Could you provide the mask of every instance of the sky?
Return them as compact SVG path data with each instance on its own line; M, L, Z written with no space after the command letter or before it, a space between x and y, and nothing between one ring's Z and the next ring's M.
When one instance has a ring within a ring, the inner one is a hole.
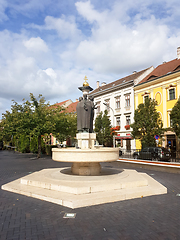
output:
M105 0L82 0L80 1L68 0L0 0L0 118L5 111L11 109L12 99L21 104L22 99L29 100L29 94L33 93L37 98L40 93L51 104L69 99L73 101L79 98L82 94L78 89L83 83L86 75L90 86L95 89L97 81L109 83L123 77L152 66L156 67L164 61L169 61L177 57L177 49L180 45L180 27L179 23L180 11L180 1L178 0Z

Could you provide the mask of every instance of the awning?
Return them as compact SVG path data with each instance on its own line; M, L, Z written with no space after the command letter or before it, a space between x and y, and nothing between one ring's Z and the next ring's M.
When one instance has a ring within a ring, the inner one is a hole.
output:
M131 139L129 140L133 139L132 136L115 136L115 139L121 139L126 140Z

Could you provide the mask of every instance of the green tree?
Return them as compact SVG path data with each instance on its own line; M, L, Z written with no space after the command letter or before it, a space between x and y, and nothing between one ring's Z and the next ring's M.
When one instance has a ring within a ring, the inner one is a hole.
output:
M1 135L6 143L13 143L13 142L15 138L17 142L18 137L19 139L21 135L26 135L27 137L29 133L28 122L29 122L32 120L30 119L31 115L31 111L30 104L28 101L23 103L22 105L21 105L17 103L13 100L13 104L11 106L11 113L10 111L6 111L6 113L2 115L1 127L2 131L1 130Z
M67 139L68 138L73 138L76 136L77 128L77 115L73 113L68 113L65 111L62 112L55 115L57 116L54 116L55 125L53 133L53 137L54 135L60 143L61 143Z
M61 117L62 112L62 108L58 106L51 107L40 94L37 100L34 95L30 92L30 101L23 100L23 104L19 104L13 100L13 104L11 107L11 112L7 111L3 116L1 126L3 139L10 140L13 135L17 139L22 139L22 135L30 138L33 137L37 137L38 143L38 153L37 157L39 158L41 154L41 148L42 144L41 137L43 135L52 133L56 131L56 121L57 117L55 116Z
M160 116L156 109L157 103L154 99L149 98L145 98L145 103L139 104L137 109L135 110L134 119L134 123L130 125L133 130L131 133L132 137L136 139L140 139L142 147L151 146L156 146L156 144L154 136L157 135L162 136L160 135L164 132L163 128L163 124Z
M111 134L111 122L108 116L108 114L107 110L105 110L103 115L103 112L99 112L101 113L96 117L95 122L95 129L94 129L97 134L96 138L100 145L108 146L112 146L113 142L113 138Z
M178 100L172 109L171 114L170 112L171 126L172 127L174 132L175 132L179 139L180 137L180 96Z

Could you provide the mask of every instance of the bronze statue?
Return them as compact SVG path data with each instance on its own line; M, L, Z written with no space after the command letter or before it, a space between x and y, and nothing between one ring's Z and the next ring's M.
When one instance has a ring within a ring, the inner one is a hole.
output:
M94 99L91 95L88 100L87 96L88 92L93 90L89 85L88 81L87 83L87 79L86 75L84 79L85 81L82 87L79 87L79 91L80 89L83 93L83 97L80 97L79 99L79 103L78 103L76 108L77 116L77 128L78 132L85 132L92 133L93 131L93 125L94 113L94 109L96 108L93 101L94 101Z
M82 122L83 108L84 103L83 102L83 97L79 97L79 103L78 103L76 108L77 116L77 128L78 132L82 131Z
M85 94L83 99L81 96L79 99L79 103L78 103L76 108L77 114L77 128L78 132L87 132L92 133L93 131L93 125L94 113L94 109L96 108L93 102L94 99L92 97L88 99L87 96L87 94Z

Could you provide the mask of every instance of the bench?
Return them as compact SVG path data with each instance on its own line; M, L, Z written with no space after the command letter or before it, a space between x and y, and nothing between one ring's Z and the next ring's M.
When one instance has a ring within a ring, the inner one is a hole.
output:
M6 148L12 150L14 150L15 152L16 147L8 145L5 145Z

